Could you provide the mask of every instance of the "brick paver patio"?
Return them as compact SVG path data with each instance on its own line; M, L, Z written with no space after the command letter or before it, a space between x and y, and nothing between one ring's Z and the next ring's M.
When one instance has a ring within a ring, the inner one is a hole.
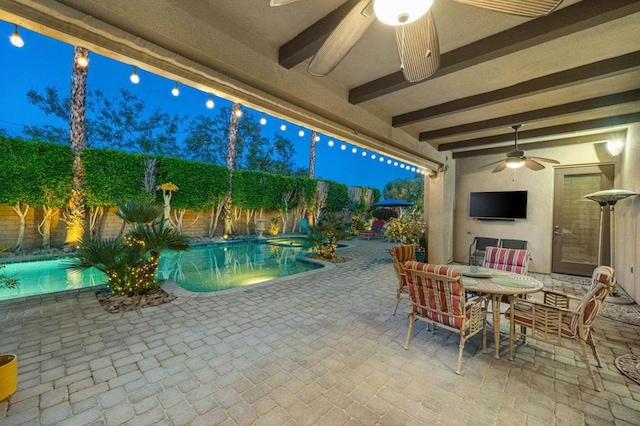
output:
M433 335L418 323L408 352L403 349L407 328L408 301L403 302L394 318L396 280L387 250L393 245L379 240L353 240L353 246L339 250L353 260L318 271L236 291L179 298L171 304L120 314L107 314L99 305L92 289L0 303L0 352L19 355L19 391L0 405L0 424L143 425L157 424L292 425L432 425L482 425L489 424L522 425L640 424L640 386L621 375L612 363L617 355L640 352L640 328L600 317L595 325L596 339L605 367L597 370L604 389L596 393L583 366L571 351L555 349L536 342L519 347L514 362L507 361L507 336L503 334L502 359L494 360L492 351L483 355L479 336L466 345L462 376L455 375L458 336L441 329ZM545 284L559 284L544 276Z

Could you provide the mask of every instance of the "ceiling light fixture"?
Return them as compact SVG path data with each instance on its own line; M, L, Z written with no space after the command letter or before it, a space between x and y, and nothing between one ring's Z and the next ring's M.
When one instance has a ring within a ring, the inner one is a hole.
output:
M606 149L610 156L614 157L620 155L622 152L624 148L624 143L622 140L616 139L617 140L613 140L607 141L606 145Z
M264 115L262 115L259 122L260 122L261 125L266 125L267 121Z
M208 109L212 109L216 106L215 105L214 101L211 95L206 102L205 104Z
M136 68L137 67L133 67L133 71L130 77L130 79L131 83L136 84L140 83L140 79L137 73Z
M510 168L515 169L522 167L525 163L525 162L522 158L512 157L506 159L506 166Z
M18 27L19 26L15 25L14 31L9 38L12 45L18 48L20 48L24 46L24 41L21 37L18 31Z
M174 87L171 91L171 93L172 95L178 97L180 93L177 82L176 82Z
M396 26L405 25L415 21L424 15L429 10L433 3L433 0L374 0L373 6L376 17L382 22L389 25Z

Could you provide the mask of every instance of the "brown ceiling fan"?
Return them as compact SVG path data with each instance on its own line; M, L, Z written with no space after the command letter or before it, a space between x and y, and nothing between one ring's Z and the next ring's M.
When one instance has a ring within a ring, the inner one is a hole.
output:
M508 167L515 169L523 166L535 171L541 170L546 167L539 162L543 162L555 164L561 164L556 160L538 157L529 157L525 156L525 151L519 150L518 147L518 131L522 124L512 125L515 132L515 149L507 154L505 159L482 166L480 168L491 166L500 163L491 173L498 173Z
M436 72L440 65L439 43L435 23L429 10L434 0L359 0L332 32L312 59L308 67L308 73L317 76L325 76L332 72L355 45L376 18L384 23L395 26L397 48L401 62L401 68L406 80L410 82L416 82L427 78ZM534 18L546 15L554 11L563 0L454 0L458 2L508 14ZM270 6L281 6L299 0L270 0Z

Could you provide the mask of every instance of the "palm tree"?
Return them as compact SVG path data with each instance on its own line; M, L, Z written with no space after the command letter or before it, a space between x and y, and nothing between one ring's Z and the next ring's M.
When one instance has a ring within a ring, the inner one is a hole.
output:
M225 201L224 214L224 235L231 235L233 231L232 222L232 214L233 190L233 172L235 168L236 150L236 141L239 121L238 119L242 114L239 103L234 103L232 107L228 129L228 137L226 163L229 173L229 186L228 195Z
M107 284L116 295L134 295L145 294L159 286L155 278L162 250L182 251L190 249L187 238L178 231L168 225L163 215L163 209L149 201L135 202L130 201L126 203L118 203L119 211L115 214L132 228L123 238L116 238L104 240L94 239L81 239L75 258L71 260L70 268L83 269L94 267L107 275Z
M74 49L74 57L71 84L71 105L70 138L71 148L74 154L73 169L73 179L72 190L65 215L65 219L67 226L66 244L75 244L83 237L85 221L84 169L82 157L84 147L85 133L86 88L88 69L88 50L77 46Z
M315 169L316 155L317 132L314 130L311 135L310 155L309 168L309 176L310 178L314 178Z

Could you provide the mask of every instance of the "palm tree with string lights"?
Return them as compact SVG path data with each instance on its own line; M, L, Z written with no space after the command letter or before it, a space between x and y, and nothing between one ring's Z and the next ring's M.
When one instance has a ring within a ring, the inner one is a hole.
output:
M70 134L70 146L74 155L73 168L72 192L64 215L67 228L67 232L65 244L76 244L83 237L85 221L85 202L84 183L85 179L83 159L83 155L85 136L86 90L89 58L87 49L76 46L74 52L73 68L71 81Z

